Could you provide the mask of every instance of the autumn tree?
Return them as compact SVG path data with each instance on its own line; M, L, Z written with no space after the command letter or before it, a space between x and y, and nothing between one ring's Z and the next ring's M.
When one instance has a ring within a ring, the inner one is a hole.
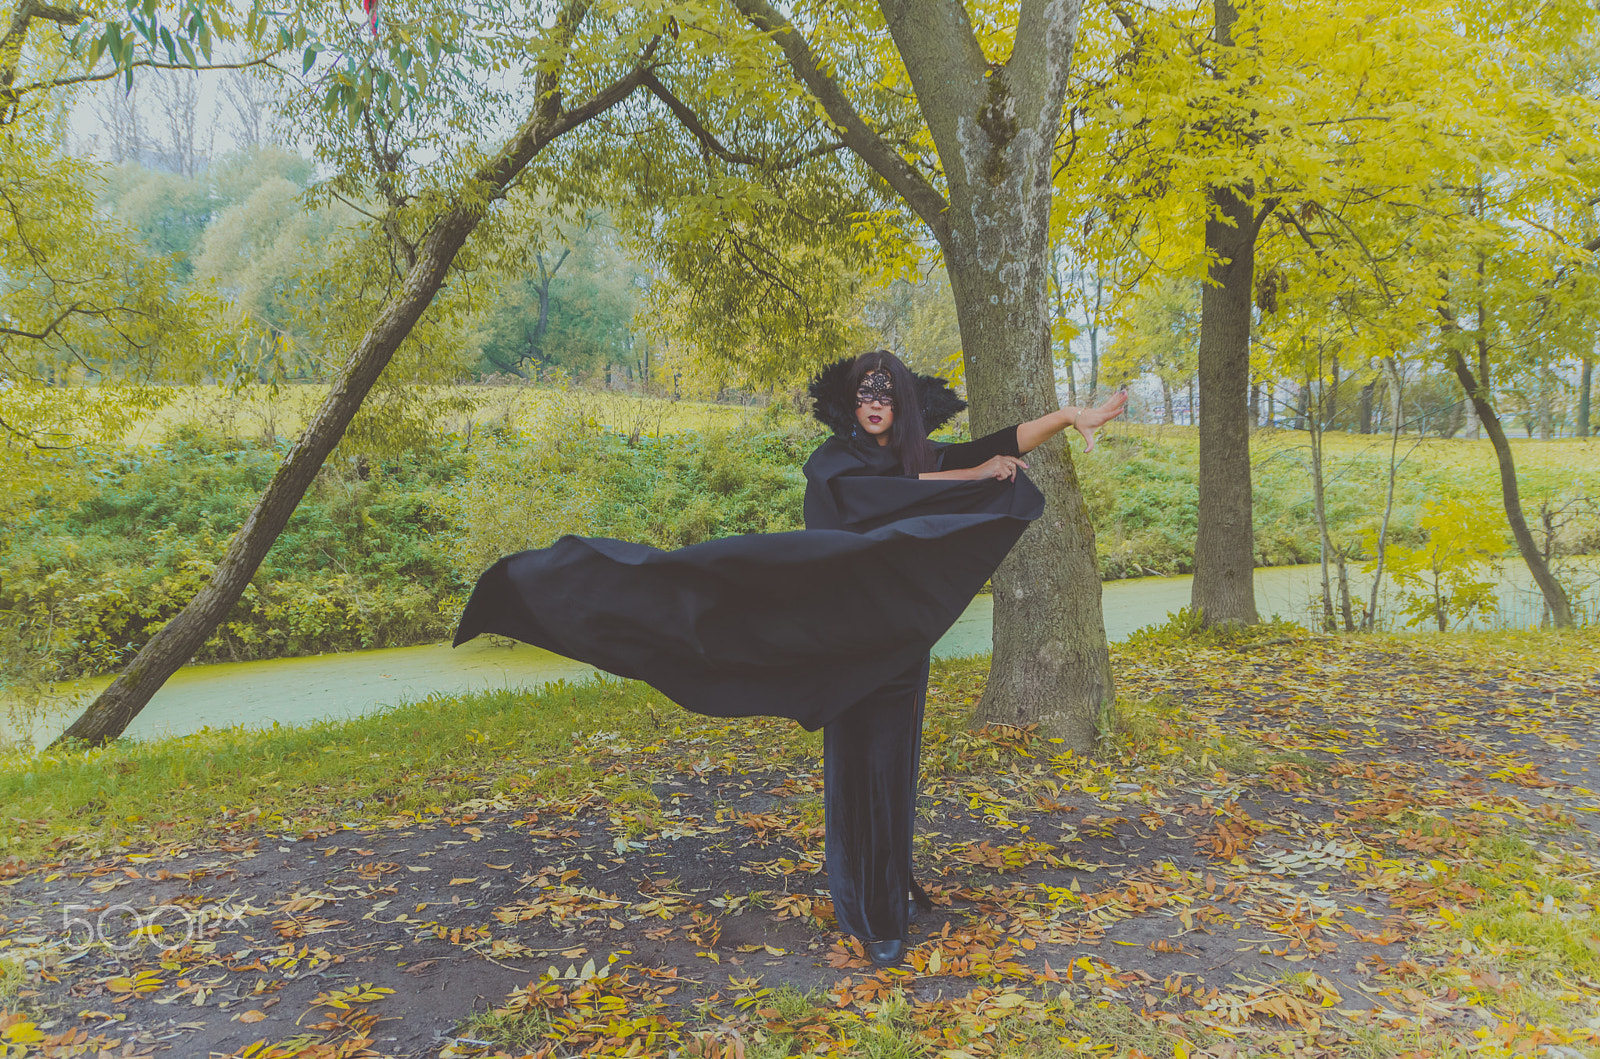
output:
M372 221L350 290L346 319L365 318L337 377L201 591L143 647L62 738L99 743L120 733L167 678L195 652L237 601L323 463L345 435L380 376L426 314L474 232L516 186L537 157L562 136L627 98L639 85L665 28L659 15L627 13L609 19L575 0L556 7L490 13L499 28L516 20L518 32L489 37L467 32L466 16L451 9L390 10L385 36L369 41L360 27L332 22L323 41L306 41L305 71L317 74L298 99L303 129L319 118L318 153L337 173L324 190L367 209ZM496 143L482 143L470 135L451 143L448 134L506 100L498 86L469 92L468 72L494 67L516 69L524 78L510 94L521 110L514 128ZM318 53L332 46L343 54L316 70ZM456 92L427 91L439 79L454 80ZM416 161L432 149L432 163Z
M652 125L626 107L608 116L604 125L627 125L629 142L653 147L620 160L623 180L640 201L633 222L676 283L663 287L688 331L736 377L777 382L848 350L856 297L850 275L909 275L925 242L936 247L954 297L973 432L984 433L1056 408L1049 307L1050 183L1079 12L1074 4L1029 0L1018 7L888 3L788 12L761 0L729 0L747 26L742 34L726 19L680 15L680 48L701 51L653 72L654 114L677 119ZM995 652L979 719L1044 725L1080 748L1092 742L1096 715L1112 693L1091 528L1065 447L1053 442L1028 460L1050 506L996 576ZM772 81L774 59L788 77Z
M1052 170L1079 18L1078 5L1060 0L1025 0L1008 11L946 0L917 3L892 0L801 20L762 0L731 0L751 25L774 41L790 71L844 143L925 227L939 249L955 296L973 433L982 434L1056 409L1048 298ZM983 721L1039 725L1078 748L1092 744L1096 715L1113 694L1092 533L1070 456L1058 440L1030 455L1031 472L1047 496L1047 509L995 575L995 643L989 679L977 716ZM883 127L857 102L871 95L865 86L897 87L908 101L897 126Z

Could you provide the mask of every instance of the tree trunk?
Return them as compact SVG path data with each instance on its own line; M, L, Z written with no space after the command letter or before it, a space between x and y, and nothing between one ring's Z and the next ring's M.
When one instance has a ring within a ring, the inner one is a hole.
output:
M1055 297L1055 319L1063 321L1068 320L1068 305L1064 292L1065 283L1062 278L1060 263L1060 243L1052 246L1050 257L1051 283ZM1070 339L1067 339L1064 358L1068 388L1068 404L1075 407L1079 405L1076 381L1075 356ZM1093 347L1093 337L1091 333L1091 350Z
M1373 431L1373 405L1376 380L1371 380L1361 388L1359 398L1359 432L1364 435L1370 435Z
M1078 16L1077 3L1021 3L1016 45L1003 71L989 70L958 0L883 0L880 6L910 77L949 183L948 235L941 242L957 306L974 436L1048 413L1058 407L1048 346L1047 262L1051 193L1050 168ZM1046 510L994 575L994 643L989 679L974 718L983 723L1034 724L1079 751L1093 746L1099 712L1114 698L1093 533L1068 450L1059 437L1029 454L1030 474L1046 497ZM1091 335L1091 392L1098 382L1098 354Z
M1356 624L1353 617L1351 596L1349 586L1345 549L1342 546L1336 554L1341 608L1345 632L1352 633L1356 631Z
M1095 297L1092 317L1086 319L1086 329L1088 333L1090 352L1090 385L1089 404L1099 404L1098 384L1099 363L1098 340L1099 323L1104 293L1104 279L1097 267L1095 278Z
M1249 354L1256 218L1249 202L1230 188L1212 190L1213 214L1206 223L1206 245L1215 256L1202 295L1199 353L1199 405L1198 525L1191 607L1206 625L1251 624L1258 622L1253 583L1254 562L1248 410Z
M1250 423L1253 428L1260 425L1260 404L1261 388L1258 383L1252 383L1249 392Z
M120 735L171 675L197 652L239 599L331 451L336 446L373 385L432 300L462 245L479 223L488 190L504 188L552 140L624 99L640 82L638 69L571 111L561 112L553 75L541 75L540 106L477 174L470 199L449 210L434 223L417 249L400 290L385 305L349 357L341 373L227 549L210 580L178 614L168 621L56 742L80 740L96 746Z
M1047 498L1045 514L1032 525L993 577L994 639L988 683L975 715L981 723L1036 724L1076 749L1092 747L1100 709L1115 697L1101 605L1101 588L1094 534L1068 447L1059 436L1028 454L1029 474ZM978 311L962 315L962 337L974 437L1041 415L1057 407L1050 378L1047 346L1015 341L1001 315ZM950 271L959 295L981 308L990 304L987 297L973 297L973 277L957 266ZM1038 350L1032 366L1025 350Z
M1592 357L1583 357L1581 364L1580 381L1577 412L1577 436L1582 437L1591 437L1591 396L1594 361Z
M1540 440L1550 441L1554 433L1553 414L1553 392L1555 388L1555 381L1546 356L1541 354L1537 359L1536 368L1537 388L1536 414L1537 428Z
M1501 481L1504 509L1520 554L1541 591L1550 612L1552 624L1559 628L1570 628L1573 623L1571 607L1565 590L1553 575L1539 550L1523 514L1514 462L1504 430L1488 398L1487 377L1481 382L1476 378L1459 349L1453 349L1450 354L1451 367L1471 401L1482 429L1487 433L1496 454ZM1480 366L1486 360L1486 356L1480 354Z
M1163 423L1169 426L1175 423L1173 396L1169 380L1163 374L1160 378L1163 401Z
M1331 546L1328 530L1325 503L1321 408L1310 417L1310 429L1314 515L1319 532L1319 559L1322 590L1323 632L1335 632L1333 602L1329 570Z
M533 333L530 338L528 356L535 361L540 371L549 366L549 358L544 351L545 337L548 331L550 304L550 289L554 279L571 252L571 248L565 248L552 267L547 268L543 253L536 253L535 258L539 274L537 283L538 301L538 312Z
M986 59L962 0L879 0L887 28L904 65L943 170L948 198L869 126L800 34L770 0L734 0L742 13L781 48L793 73L825 110L844 143L878 173L921 218L942 248L957 307L974 434L982 434L1057 408L1048 338L1047 281L1053 158L1080 13L1077 0L1021 0L1016 10L1016 40L1003 64ZM1046 495L1046 510L995 575L994 656L977 720L1035 724L1076 751L1092 748L1099 714L1113 696L1092 530L1066 449L1058 438L1030 454L1031 473Z
M1398 466L1397 451L1401 428L1401 400L1402 396L1401 377L1393 356L1386 356L1383 361L1388 376L1391 402L1390 426L1391 432L1391 450L1389 458L1386 501L1377 539L1374 577L1367 614L1363 618L1363 628L1370 631L1375 627L1378 602L1386 555L1387 535L1394 505L1395 488Z
M1336 430L1336 421L1339 411L1340 379L1338 359L1336 355L1331 358L1330 367L1331 384L1326 404L1326 413L1323 419L1323 430Z
M344 369L225 552L210 580L178 614L166 623L58 741L80 740L97 745L119 736L172 674L193 657L237 602L314 479L394 353L433 298L458 250L479 221L478 213L459 208L437 223L408 273L402 292L385 307L348 360Z

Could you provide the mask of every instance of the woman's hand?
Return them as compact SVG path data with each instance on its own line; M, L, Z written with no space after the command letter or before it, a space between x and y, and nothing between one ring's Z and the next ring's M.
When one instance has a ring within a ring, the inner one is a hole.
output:
M1127 391L1119 391L1110 398L1095 408L1079 410L1072 425L1085 440L1085 452L1092 451L1095 445L1095 435L1100 427L1124 412L1128 396Z
M1120 390L1100 405L1093 408L1084 409L1069 407L1033 420L1019 424L1017 428L1017 441L1020 452L1029 452L1067 427L1074 427L1085 440L1085 453L1094 450L1097 429L1124 412L1128 394Z
M982 480L993 478L999 480L1013 480L1019 468L1027 470L1027 464L1019 458L1003 455L997 455L969 470L973 479Z

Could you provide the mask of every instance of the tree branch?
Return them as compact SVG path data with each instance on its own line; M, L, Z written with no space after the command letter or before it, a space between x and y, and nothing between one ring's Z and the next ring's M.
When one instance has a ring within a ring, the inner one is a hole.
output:
M730 164L753 166L774 170L792 169L804 162L835 152L848 146L842 141L820 145L784 160L773 162L752 155L731 151L711 133L690 107L657 78L652 71L646 70L642 77L642 85L664 103L678 120L708 151Z
M281 54L281 48L261 57L244 62L193 65L158 62L154 60L136 60L124 68L116 68L106 71L30 83L12 90L11 95L17 97L36 91L104 81L120 76L128 69L141 68L161 70L196 71L221 70L242 70L264 65L271 65L271 60Z
M821 68L803 36L768 0L734 0L735 5L756 28L771 37L783 53L796 77L818 101L839 130L845 144L884 179L915 211L942 245L948 242L950 232L945 197L921 174L896 153L864 120L834 79Z

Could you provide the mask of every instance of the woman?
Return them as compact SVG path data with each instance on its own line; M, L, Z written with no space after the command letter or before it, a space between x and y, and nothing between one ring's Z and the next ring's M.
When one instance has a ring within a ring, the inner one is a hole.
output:
M456 645L487 631L511 636L622 676L646 681L689 710L719 717L770 715L792 718L808 729L825 728L825 791L828 868L836 913L842 928L863 939L875 964L890 965L903 957L910 875L912 811L929 649L955 621L1044 504L1039 492L1020 474L1021 454L1074 425L1092 448L1095 429L1122 411L1122 394L1094 410L1067 409L969 443L938 446L925 435L966 406L941 379L913 376L894 355L880 351L830 366L811 384L818 417L835 431L807 462L806 531L722 538L669 552L625 541L567 536L548 547L503 558L482 575L457 627Z
M913 664L826 724L824 738L824 784L826 860L835 913L841 929L862 939L874 965L893 965L903 958L908 921L917 902L927 908L927 898L911 877L911 855L929 655L925 652ZM940 379L913 376L893 354L881 350L835 364L811 384L817 417L835 432L808 460L807 528L832 527L833 502L842 477L914 477L922 481L1013 480L1025 464L1020 457L1066 427L1075 426L1092 450L1096 429L1122 412L1127 396L1120 393L1096 409L1068 408L964 444L934 445L925 436L964 406Z

